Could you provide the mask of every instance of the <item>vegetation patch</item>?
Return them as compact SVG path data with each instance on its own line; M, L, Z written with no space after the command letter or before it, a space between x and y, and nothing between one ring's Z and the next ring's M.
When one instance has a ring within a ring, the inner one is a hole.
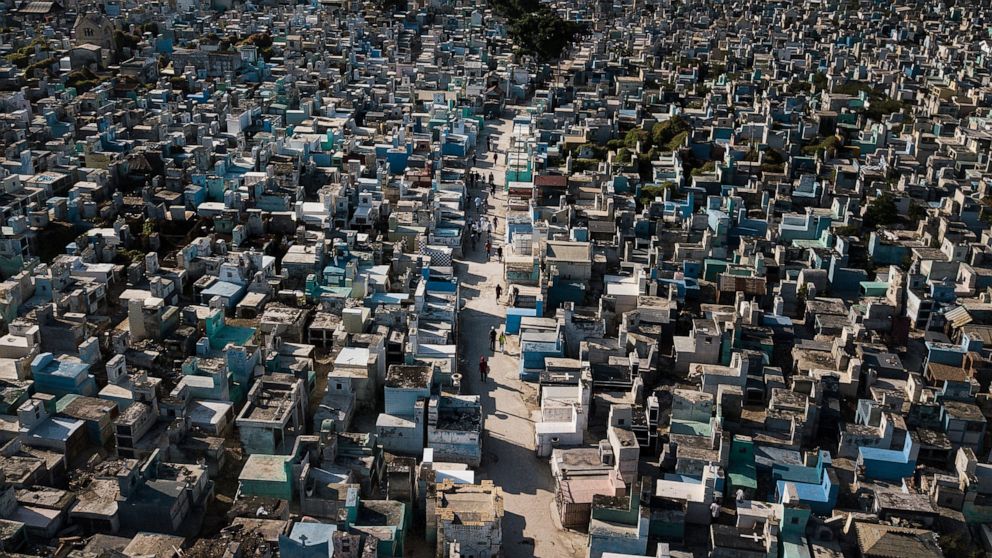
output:
M491 4L496 14L506 19L509 23L509 36L522 53L531 55L542 61L557 60L572 41L585 30L584 25L563 19L552 9L536 0L500 0Z

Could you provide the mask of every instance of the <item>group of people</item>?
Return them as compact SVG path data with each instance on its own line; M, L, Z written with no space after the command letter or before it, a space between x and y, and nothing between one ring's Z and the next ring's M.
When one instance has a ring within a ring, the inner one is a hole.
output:
M472 170L466 174L468 184L469 188L475 188L481 185L483 177L482 173ZM491 194L495 194L495 184L493 175L490 171L488 178Z
M493 252L492 233L498 228L498 218L493 216L491 222L483 216L482 200L477 195L473 201L478 219L471 223L471 238L474 249L477 240L484 234L486 239L485 248L487 259L492 257ZM495 353L498 342L500 352L504 351L506 340L505 332L496 330L496 326L492 326L489 333L489 350ZM488 358L483 354L479 360L478 368L481 379L484 383L488 381L489 369ZM493 152L493 162L497 163L498 153L495 148L495 140L491 135L487 140L487 149ZM470 186L477 186L482 176L474 171L470 175ZM488 179L491 195L495 195L495 184L493 174L490 172ZM502 285L496 285L495 290L497 301L502 297ZM495 248L497 257L502 261L503 250L501 246ZM476 160L473 155L473 166Z
M490 350L495 353L497 341L499 344L500 353L504 351L506 342L506 337L505 332L497 330L495 326L492 326L489 333L490 345ZM479 372L481 380L485 383L488 379L489 369L488 359L485 355L481 355L479 361Z
M491 258L493 254L493 242L492 233L498 225L498 219L494 216L491 222L487 219L481 217L471 225L471 242L474 250L477 241L481 238L485 237L485 243L484 247L487 255L487 260ZM495 248L495 252L499 260L502 261L503 250L501 245Z
M490 350L494 352L496 351L496 344L498 340L500 349L499 347L500 352L504 351L506 339L505 332L501 331L497 331L496 326L491 326L491 329L489 333L490 341Z
M486 241L485 248L487 259L491 259L493 253L492 234L498 227L498 217L494 216L489 220L484 216L483 201L479 196L474 196L473 203L477 216L476 220L472 221L470 231L470 236L472 244L474 250L478 240L484 235ZM502 247L496 247L496 254L499 260L502 261L503 251Z
M493 246L491 238L487 238L485 246L485 250L487 257L487 261L492 258L493 252ZM498 261L502 261L503 257L503 250L502 246L495 247L495 251Z
M484 237L486 241L487 258L489 257L492 247L492 233L498 225L498 219L494 216L491 222L487 219L480 216L477 220L473 221L470 228L470 236L474 250L477 240ZM498 251L501 257L502 252L501 248Z

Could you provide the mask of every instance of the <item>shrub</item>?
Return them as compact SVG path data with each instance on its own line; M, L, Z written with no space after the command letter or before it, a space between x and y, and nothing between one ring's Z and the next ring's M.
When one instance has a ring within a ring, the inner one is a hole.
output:
M26 67L25 71L29 74L36 70L43 70L47 73L51 74L51 68L54 64L58 63L58 59L53 56L41 60L31 64Z
M671 182L666 181L666 182L659 184L649 184L641 187L639 201L644 208L649 205L658 197L663 197L665 190L672 188L675 185Z
M29 43L6 56L7 60L12 64L19 68L23 69L27 68L34 53L37 46L45 47L47 45L43 37L37 37Z
M88 68L85 67L80 70L74 71L67 75L66 86L75 88L78 93L84 93L100 84L101 80Z
M692 170L691 175L693 176L697 176L708 173L714 172L716 168L714 161L707 161L700 167L696 168Z
M814 144L808 145L802 148L802 153L809 155L813 155L820 153L830 154L835 152L840 142L836 136L829 136Z
M572 160L572 172L579 173L588 170L597 170L600 162L596 159L580 158Z

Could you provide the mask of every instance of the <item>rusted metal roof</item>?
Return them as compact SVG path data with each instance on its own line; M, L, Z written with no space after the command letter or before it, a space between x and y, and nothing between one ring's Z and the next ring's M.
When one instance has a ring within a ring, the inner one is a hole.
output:
M56 4L54 2L38 1L32 1L23 5L18 11L19 13L26 14L46 14L50 12Z

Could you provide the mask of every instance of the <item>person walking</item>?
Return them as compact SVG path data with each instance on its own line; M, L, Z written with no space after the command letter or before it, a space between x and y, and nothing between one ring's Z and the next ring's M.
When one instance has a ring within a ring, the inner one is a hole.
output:
M501 331L498 338L500 353L505 352L506 336L504 331Z
M491 351L495 351L496 342L497 338L497 332L495 326L491 326L490 333L489 331L490 349Z
M475 167L477 162L477 154L475 153L473 153L472 160L472 166Z
M486 357L484 356L480 356L479 367L480 376L484 384L486 382L488 374L488 363Z
M498 152L496 151L494 151L493 156L493 163L494 165L497 164L498 160Z
M502 292L503 290L501 285L497 284L495 288L496 297L498 302L500 301Z
M493 196L495 196L496 192L496 188L495 183L490 183L490 194Z
M503 250L502 246L500 246L496 248L496 250L498 261L502 262L503 260Z
M487 262L491 257L492 249L492 244L490 240L487 240L485 246L487 258Z
M481 215L481 201L480 199L477 195L474 200L474 204L476 209L477 214Z
M492 230L495 231L498 229L498 220L497 216L494 216L492 220Z

